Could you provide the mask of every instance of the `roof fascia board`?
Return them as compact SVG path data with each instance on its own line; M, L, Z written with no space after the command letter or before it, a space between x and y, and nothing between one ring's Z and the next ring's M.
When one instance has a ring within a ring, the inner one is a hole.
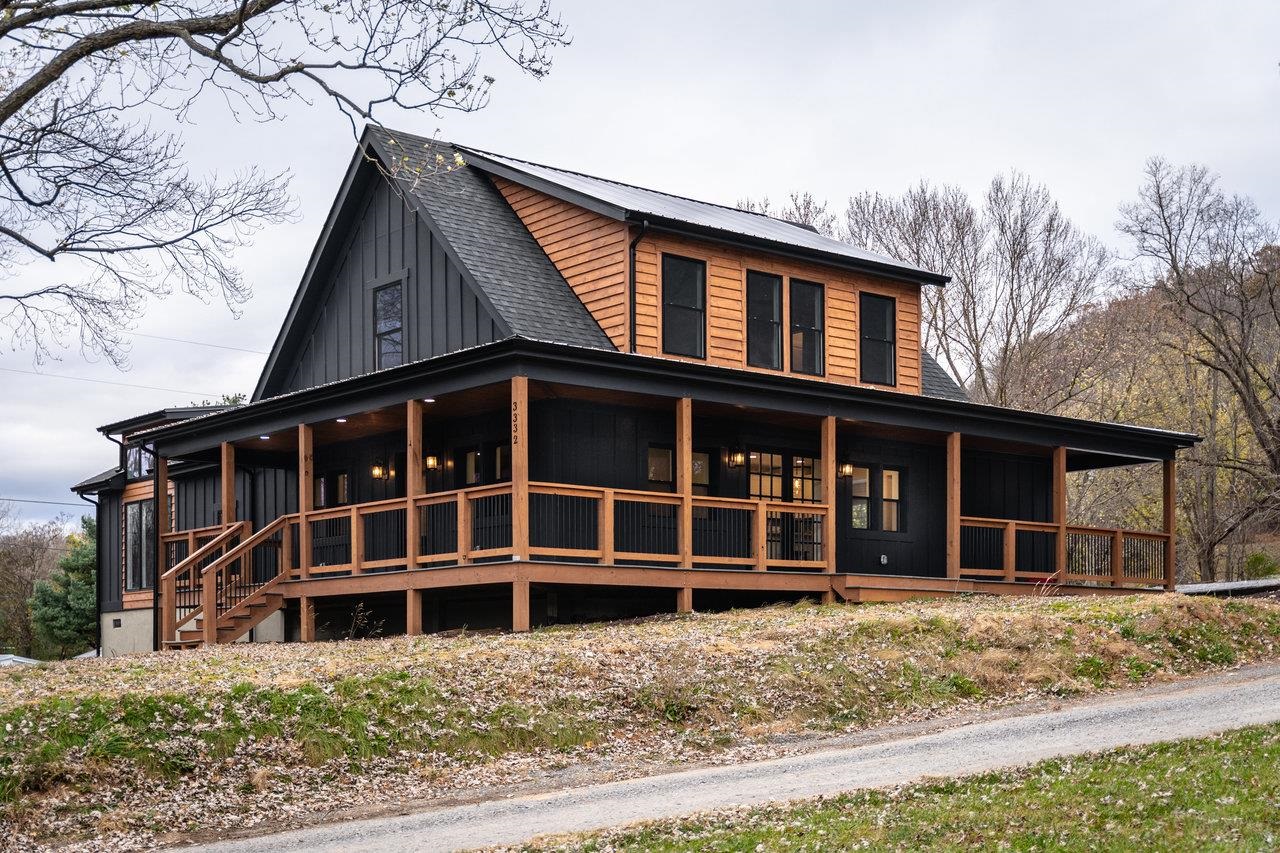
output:
M693 237L738 248L746 248L788 258L866 273L915 285L927 285L944 286L952 280L950 276L936 274L914 273L892 266L804 248L723 230L693 225L684 222L637 213L628 220L637 225L642 220L649 222L650 230L686 237Z
M468 148L458 146L466 155L467 164L475 166L491 175L507 179L615 220L626 221L630 212L625 209L603 201L593 196L575 191L553 182L493 160L480 153Z
M1125 425L1100 423L945 399L823 383L792 377L752 374L745 371L517 338L511 338L432 359L267 400L202 419L155 429L151 436L159 450L170 456L207 449L213 441L230 440L348 414L355 409L395 404L412 397L486 385L522 373L536 379L661 396L693 396L706 401L819 416L834 415L847 420L963 433L1048 446L1060 444L1082 451L1152 461L1171 458L1176 450L1197 443L1198 436Z

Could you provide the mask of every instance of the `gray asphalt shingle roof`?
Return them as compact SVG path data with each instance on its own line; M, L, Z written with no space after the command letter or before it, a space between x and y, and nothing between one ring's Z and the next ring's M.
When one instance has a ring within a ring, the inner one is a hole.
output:
M443 142L378 128L369 128L371 138L384 163L455 252L505 326L515 335L597 348L614 348L606 335L513 210L485 174L469 166L444 171L436 166L436 154L443 156L446 167L453 162L455 147Z

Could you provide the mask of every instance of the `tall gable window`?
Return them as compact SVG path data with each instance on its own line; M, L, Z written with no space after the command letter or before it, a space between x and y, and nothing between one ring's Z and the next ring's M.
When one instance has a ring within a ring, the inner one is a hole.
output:
M705 318L706 263L665 253L662 257L662 332L664 353L705 359L706 322Z
M823 285L796 279L790 281L790 318L791 368L793 372L817 375L824 374L824 294Z
M860 299L861 336L860 343L860 377L863 382L887 385L896 385L896 299L862 292Z
M403 286L399 282L376 289L373 294L375 365L376 369L395 367L403 363Z
M155 553L155 502L151 499L124 504L123 513L123 563L125 572L125 588L132 591L150 588L154 581Z
M782 280L780 276L747 271L747 363L752 366L778 370L782 368Z

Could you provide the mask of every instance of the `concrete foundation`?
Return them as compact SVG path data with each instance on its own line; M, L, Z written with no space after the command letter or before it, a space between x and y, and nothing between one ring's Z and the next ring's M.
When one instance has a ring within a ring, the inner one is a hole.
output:
M148 609L100 613L101 627L101 656L105 658L125 654L141 652L149 652L153 650L153 610Z

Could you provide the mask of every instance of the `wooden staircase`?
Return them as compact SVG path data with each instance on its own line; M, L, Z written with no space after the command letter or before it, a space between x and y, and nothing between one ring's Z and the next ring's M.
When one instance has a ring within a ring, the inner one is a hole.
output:
M248 522L236 522L163 574L160 580L163 648L176 650L196 648L203 645L235 642L283 606L284 596L275 587L292 574L293 538L297 515L282 516L250 536Z

